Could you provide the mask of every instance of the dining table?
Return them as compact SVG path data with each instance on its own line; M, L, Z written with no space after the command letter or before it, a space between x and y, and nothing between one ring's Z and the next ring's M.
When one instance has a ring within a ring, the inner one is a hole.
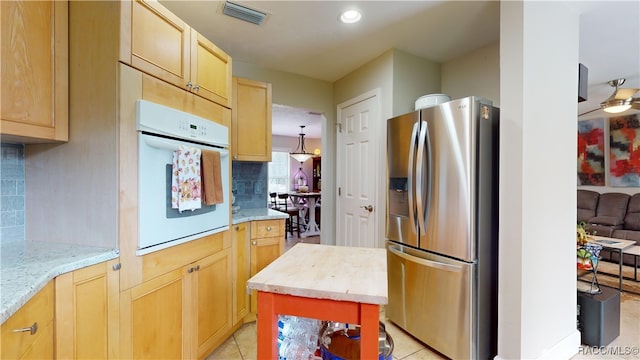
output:
M296 206L300 206L302 199L306 200L308 208L309 214L309 219L306 225L305 231L300 234L300 237L303 238L320 235L320 231L319 226L316 222L315 218L315 214L317 201L321 196L321 192L288 192L289 196L292 200L292 203Z

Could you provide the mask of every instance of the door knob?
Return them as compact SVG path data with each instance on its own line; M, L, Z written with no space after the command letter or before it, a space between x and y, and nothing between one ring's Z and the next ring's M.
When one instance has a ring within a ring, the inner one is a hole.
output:
M361 206L361 208L363 208L369 212L372 212L373 211L373 207L372 205L368 205L366 206Z

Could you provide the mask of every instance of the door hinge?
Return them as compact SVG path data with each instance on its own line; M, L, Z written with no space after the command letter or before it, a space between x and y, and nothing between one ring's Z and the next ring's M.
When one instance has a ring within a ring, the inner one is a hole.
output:
M338 196L341 196L341 187L338 187Z
M337 129L338 127L338 132L340 132L341 134L342 130L342 124L338 122L337 124L336 122Z

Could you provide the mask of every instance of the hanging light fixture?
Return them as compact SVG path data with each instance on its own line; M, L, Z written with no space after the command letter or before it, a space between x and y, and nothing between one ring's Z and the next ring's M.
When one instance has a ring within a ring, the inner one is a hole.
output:
M640 90L636 88L621 88L619 87L625 83L626 79L620 78L608 82L609 85L615 88L614 92L608 99L604 101L600 104L602 109L606 112L611 113L618 113L623 112L631 108L635 99L632 96Z
M300 128L301 128L298 146L295 152L291 152L290 155L293 158L298 161L302 164L303 163L313 156L313 154L307 152L305 148L304 138L305 134L304 134L303 130L305 126L301 124Z

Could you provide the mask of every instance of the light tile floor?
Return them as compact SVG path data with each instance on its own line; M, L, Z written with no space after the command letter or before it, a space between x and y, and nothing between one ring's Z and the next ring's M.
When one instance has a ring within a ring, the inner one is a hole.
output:
M620 336L607 346L608 349L624 349L629 346L629 354L604 356L588 346L582 346L572 360L607 359L617 360L622 359L640 359L640 356L637 351L640 347L640 296L623 292L621 296L621 311ZM255 321L244 325L217 349L207 357L207 360L252 360L257 359L256 344L257 335ZM447 358L434 351L402 330L386 319L383 306L380 315L380 319L384 324L394 343L393 360L438 360ZM286 250L297 243L298 238L287 238ZM319 237L305 238L301 240L306 243L319 243Z

